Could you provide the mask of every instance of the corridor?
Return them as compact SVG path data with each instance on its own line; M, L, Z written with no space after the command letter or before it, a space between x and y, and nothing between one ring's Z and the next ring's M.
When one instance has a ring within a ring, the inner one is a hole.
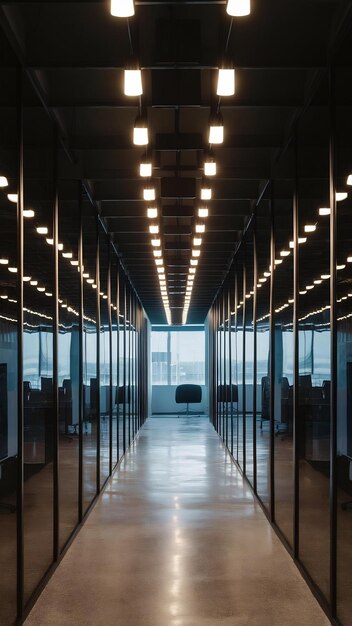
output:
M83 528L63 559L26 621L27 626L327 626L329 622L268 522L207 419L195 418L150 418L142 428L139 435L106 488Z

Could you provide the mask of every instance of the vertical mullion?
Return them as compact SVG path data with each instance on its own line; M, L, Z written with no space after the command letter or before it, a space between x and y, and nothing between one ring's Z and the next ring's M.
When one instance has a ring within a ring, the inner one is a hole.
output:
M273 181L271 185L270 212L270 268L271 277L270 284L270 478L270 518L273 523L275 519L275 488L274 473L275 469L274 464L274 429L275 383L275 318L274 305L275 271L275 250L274 227L274 222Z
M59 293L58 278L58 245L59 241L58 224L58 138L57 131L55 128L54 137L53 174L53 274L54 296L53 319L53 501L54 514L53 519L53 557L56 562L59 557L59 448L59 407L58 384L58 319L59 315L58 306Z
M96 410L97 432L97 455L96 478L96 490L98 494L100 490L100 439L101 441L100 424L100 337L101 327L100 304L100 252L99 229L99 222L97 216L96 221L96 286L97 284L96 295L97 321L96 325L97 329L96 345L97 355L96 382ZM83 266L79 269L83 274Z
M337 538L337 496L336 473L337 433L337 310L336 288L337 282L336 268L337 262L337 215L335 186L336 188L335 153L336 129L335 84L335 73L334 66L329 66L329 92L330 126L329 168L330 202L331 211L330 220L330 273L331 277L330 288L330 299L331 373L330 418L330 515L330 599L332 615L336 616L337 607L336 586L337 574L336 570L337 562L336 546Z
M109 474L111 475L113 467L113 461L112 463L113 454L112 450L113 446L113 417L112 413L113 401L113 373L112 360L113 356L112 345L112 325L111 302L111 243L109 238L108 243L108 274L107 279L108 313L109 335Z
M119 264L117 263L116 286L116 316L117 324L116 329L117 335L116 340L117 361L116 382L116 389L115 393L116 397L116 417L117 423L116 427L117 463L119 460L120 456L120 450L119 446L120 442L120 434L119 429L120 425L119 420L119 398L120 376L120 333L119 329L120 325L120 271Z
M233 453L233 400L234 402L233 395L233 385L232 381L233 377L232 366L232 327L231 304L231 281L230 281L228 293L228 305L229 327L229 374L230 396L230 418L231 422L230 431L230 436L231 440L229 449L232 455Z
M242 328L243 326L242 335L243 338L242 343L242 410L243 420L242 424L243 448L243 471L246 475L246 370L245 366L246 358L246 318L247 306L246 301L247 279L246 256L246 246L244 246L243 273L243 319Z
M294 290L293 297L294 301L293 314L294 367L293 378L293 422L294 426L293 430L294 466L293 470L294 476L294 499L293 522L293 554L296 561L299 557L299 437L300 433L299 410L299 306L299 248L298 239L299 235L298 196L298 156L297 127L295 127L294 136L294 182L293 205L293 229L294 251Z
M82 521L83 513L83 414L84 408L83 385L83 356L84 310L83 272L79 272L79 277L79 467L78 478L79 482L78 489L79 496L78 509L78 517L80 523ZM82 183L78 182L78 189L79 221L79 229L78 252L79 267L83 267L83 217L82 188Z
M18 620L22 618L24 598L24 506L23 498L24 478L23 450L24 446L24 409L23 386L23 324L24 320L23 307L24 241L23 207L24 203L24 162L24 137L23 126L24 122L23 115L23 68L17 67L17 94L18 98L17 113L18 134L17 138L18 160L18 192L17 215L17 256L18 270L17 297L18 301L17 310L17 385L17 398L18 408L17 419L18 455L17 478L17 594L17 614Z
M123 350L123 451L125 454L126 448L126 397L127 399L126 384L127 380L126 373L126 329L127 307L127 284L126 277L124 277L124 315L124 325Z
M257 300L258 290L257 286L258 282L258 265L257 242L257 229L256 210L255 208L253 220L253 251L254 273L254 284L253 291L254 289L253 304L253 401L252 399L253 405L253 485L254 491L257 495Z

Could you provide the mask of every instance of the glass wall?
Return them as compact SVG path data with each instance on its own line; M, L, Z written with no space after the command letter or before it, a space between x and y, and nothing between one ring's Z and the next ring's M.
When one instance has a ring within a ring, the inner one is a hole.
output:
M231 435L226 441L230 451L250 482L267 516L306 576L329 616L346 626L352 621L351 583L352 439L352 396L351 287L352 241L351 198L352 174L351 145L352 141L351 108L345 90L352 68L351 34L347 34L331 71L321 72L305 107L295 121L284 148L272 163L270 180L263 186L244 237L238 248L228 275L209 314L209 351L214 354L215 368L210 396L214 397L220 386L227 382L237 389L238 404L232 408ZM211 404L213 412L211 419L220 436L224 436L222 419L224 407L220 400ZM222 340L228 317L228 309L222 305L231 293L231 333ZM231 375L227 378L230 363Z
M15 59L1 31L0 33L1 51L2 51L0 72L2 89L0 128L0 159L1 167L0 176L6 177L0 190L0 213L1 217L0 240L0 417L0 570L2 574L0 578L0 624L13 623L16 615L16 572L17 554L16 543L17 511L16 491L18 476L18 299L18 272L9 272L9 267L18 268L18 259L17 250L18 234L17 203L8 201L7 193L18 193L18 147L16 141L18 136L17 113L17 71Z

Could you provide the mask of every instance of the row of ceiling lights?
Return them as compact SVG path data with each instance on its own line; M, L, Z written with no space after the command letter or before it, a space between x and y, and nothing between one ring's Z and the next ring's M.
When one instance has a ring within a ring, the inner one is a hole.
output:
M188 274L182 320L182 324L186 323L200 251L202 240L201 234L205 232L205 221L196 223L189 270ZM159 236L152 239L153 252L157 268L163 302L168 323L171 324L171 313L167 289L165 270L162 254L159 230L159 224L155 222L149 226L150 234ZM138 67L129 67L124 70L124 92L126 96L135 97L141 97L143 93L142 70ZM226 66L218 69L217 93L219 97L235 95L235 71L233 67ZM133 132L133 144L139 146L147 146L149 142L149 131L146 116L140 113L135 120ZM224 137L224 127L221 114L219 110L210 118L209 133L209 145L217 145L223 143ZM127 19L135 14L134 0L111 0L111 15ZM250 0L227 0L227 13L231 16L242 16L250 14ZM204 163L204 173L206 177L216 175L217 166L215 160L209 156ZM145 160L140 165L140 176L149 178L152 176L152 165L151 160ZM144 190L144 199L149 202L155 201L155 189L147 186ZM201 200L207 201L211 199L212 191L209 186L203 186L201 190ZM198 217L202 220L208 217L209 213L208 207L203 206L198 209ZM155 220L158 216L157 207L152 207L147 210L148 218Z

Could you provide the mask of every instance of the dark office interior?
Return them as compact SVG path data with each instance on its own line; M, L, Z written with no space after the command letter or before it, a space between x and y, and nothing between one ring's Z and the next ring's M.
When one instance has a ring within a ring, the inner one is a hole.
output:
M352 214L352 2L344 0L65 0L0 3L0 626L329 626L352 626Z

